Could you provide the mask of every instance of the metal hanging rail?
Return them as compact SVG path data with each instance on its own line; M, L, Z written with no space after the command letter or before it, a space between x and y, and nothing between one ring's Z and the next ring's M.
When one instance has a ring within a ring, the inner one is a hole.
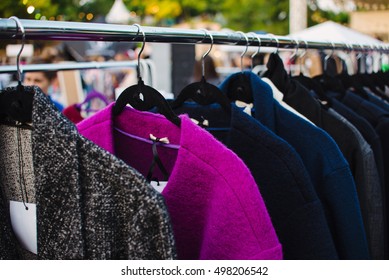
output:
M138 65L136 61L108 61L106 62L88 62L66 63L41 64L37 64L23 65L22 68L23 72L51 71L62 71L77 70L98 69L102 69L125 68L134 68ZM0 73L8 73L17 72L17 68L16 65L7 65L5 66L0 66Z
M90 41L134 41L141 42L143 39L137 26L94 23L88 23L56 21L28 20L22 19L21 22L25 30L25 40ZM321 49L367 51L378 51L382 53L389 53L389 44L371 45L362 44L364 42L350 44L339 42L307 41L302 40L298 41L290 37L258 34L262 47L276 47L282 49L293 49L298 48ZM146 42L174 43L181 44L197 44L199 43L210 44L211 40L203 30L185 29L143 26L141 30L145 32ZM242 34L235 32L223 32L209 31L212 35L214 44L225 44L246 46L247 42ZM22 35L14 20L8 19L0 19L0 39L21 39ZM258 38L247 32L250 46L259 46Z

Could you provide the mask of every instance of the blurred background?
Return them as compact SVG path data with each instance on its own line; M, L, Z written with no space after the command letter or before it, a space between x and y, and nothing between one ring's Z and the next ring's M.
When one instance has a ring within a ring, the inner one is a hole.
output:
M271 33L278 35L293 35L297 38L309 40L335 40L373 43L389 41L389 0L152 0L146 1L132 0L0 0L0 17L5 18L16 16L22 19L32 19L46 21L71 21L97 23L130 24L137 23L144 26L155 26L198 29L205 28L209 30L255 32L260 34ZM22 64L34 63L33 58L39 57L45 63L59 63L63 61L117 61L136 60L139 50L139 44L123 42L41 41L28 41L22 57ZM154 73L158 73L152 82L158 90L173 95L196 78L196 63L209 46L205 45L189 45L159 44L157 49L153 43L148 43L141 57L150 60L153 64ZM87 91L94 90L102 92L109 101L115 100L115 93L136 82L136 74L133 68L125 69L79 71L76 76L80 75L82 93L78 95L81 100ZM225 76L242 67L249 67L250 60L244 61L244 65L240 65L241 48L234 46L226 46L216 45L210 54L216 73L215 84ZM9 40L0 42L0 65L14 65L20 42ZM49 92L53 99L67 106L66 91L58 79L51 81ZM310 75L319 74L322 68L313 55L304 61ZM0 88L11 85L15 82L15 75L2 73L0 77ZM263 53L255 60L254 65L265 65L267 54Z

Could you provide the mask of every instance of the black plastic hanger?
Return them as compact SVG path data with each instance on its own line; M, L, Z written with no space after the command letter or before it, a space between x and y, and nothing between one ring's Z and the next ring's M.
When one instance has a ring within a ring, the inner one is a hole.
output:
M359 76L364 86L368 87L374 94L378 96L387 101L389 100L388 96L387 96L383 93L385 90L385 83L388 83L387 79L385 82L385 79L380 70L378 72L366 73L360 74ZM379 51L377 46L377 51L381 52L380 53L380 60L382 66L382 49Z
M307 40L303 40L305 44L304 52L303 53L299 55L297 54L299 46L299 42L296 38L296 42L298 43L296 52L296 56L295 60L299 59L299 74L291 77L292 79L297 81L307 88L310 89L314 90L323 91L319 84L310 77L304 75L302 65L304 60L303 59L307 53L308 51L308 44ZM318 86L318 89L314 88ZM294 56L293 54L292 57Z
M138 34L140 31L143 35L143 44L138 57L137 73L138 75L138 83L125 89L120 95L115 104L113 108L113 114L116 116L120 114L128 103L134 108L141 111L148 111L156 107L159 113L163 114L166 118L179 127L181 125L181 121L179 117L173 112L169 104L163 96L155 89L149 86L144 84L140 74L140 57L145 45L146 38L145 37L145 33L141 30L139 25L135 24L138 28Z
M23 26L18 18L14 16L8 18L15 21L17 25L16 31L19 27L22 33L22 41L21 48L16 58L17 68L18 85L15 87L6 89L0 92L0 119L1 123L13 126L24 127L31 129L31 126L25 123L31 123L32 119L32 108L34 92L32 87L25 88L22 83L22 72L20 68L20 57L24 47L25 39L25 30Z
M346 73L341 73L343 74L338 75L339 80L341 81L345 88L350 88L355 93L365 99L369 99L368 92L364 89L367 88L376 95L384 99L387 99L387 97L379 91L379 89L384 90L385 86L382 84L382 80L375 78L378 73L366 73L366 69L364 73L357 73L351 76ZM357 58L358 62L363 56L362 49L361 45L361 51Z
M230 101L235 101L239 100L248 103L253 103L253 96L252 92L251 83L249 77L244 74L243 69L243 58L246 53L248 49L249 41L247 36L243 32L239 31L237 33L241 34L245 38L246 42L246 47L245 51L241 55L241 73L238 74L231 77L227 90L227 96Z
M303 60L304 62L303 57L307 54L309 47L308 42L304 39L305 47L303 53L298 56L298 50L299 44L300 44L298 40L296 40L297 45L296 50L296 52L292 55L296 60L299 59L299 74L295 76L290 77L292 80L297 82L312 92L312 90L315 94L314 98L318 99L319 103L322 108L327 109L331 106L331 100L326 96L325 91L319 81L308 76L304 75L302 66Z
M299 57L300 61L299 70L299 74L295 76L290 77L305 87L309 90L313 90L319 99L329 102L324 90L321 85L318 81L312 78L305 75L304 74L302 70L302 59L306 54L308 50L308 43L305 39L305 51Z
M360 77L359 79L358 74L350 75L348 73L347 68L342 67L342 71L341 73L334 76L334 80L335 79L341 83L344 89L345 90L349 89L350 90L354 93L365 99L367 99L367 94L362 83ZM352 50L353 52L353 47L346 44L348 48L348 54L350 54Z
M183 105L185 101L191 99L195 102L201 105L209 105L214 103L218 103L223 109L226 113L231 113L231 105L229 100L218 87L214 85L207 82L205 76L205 72L204 61L207 56L210 52L213 46L213 38L211 34L206 30L204 30L209 36L211 40L211 45L209 49L202 57L202 76L201 81L192 83L186 86L179 94L175 100L170 103L172 108L175 109Z
M323 74L314 77L315 80L318 81L324 90L325 91L332 91L337 93L341 95L339 96L343 96L346 94L346 90L342 83L335 77L337 75L335 62L332 57L335 51L335 45L332 41L331 43L333 47L333 48L331 53L325 56L324 61ZM332 61L334 66L335 64L335 72L331 72L331 71L328 67L328 63Z

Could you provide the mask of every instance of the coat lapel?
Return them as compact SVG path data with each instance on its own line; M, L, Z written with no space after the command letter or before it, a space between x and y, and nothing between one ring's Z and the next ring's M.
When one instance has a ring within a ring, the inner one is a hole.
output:
M77 140L79 136L75 126L63 117L50 101L38 88L34 88L35 93L32 118L34 129L32 137L33 158L35 179L37 207L38 259L82 259L84 255L84 247L82 235L82 226L81 191L79 187L80 178L78 172Z

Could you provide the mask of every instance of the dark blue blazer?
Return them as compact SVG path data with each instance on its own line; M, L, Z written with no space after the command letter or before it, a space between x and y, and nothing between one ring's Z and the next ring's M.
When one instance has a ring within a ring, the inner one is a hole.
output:
M285 259L338 259L336 249L325 216L323 207L315 191L305 167L296 151L291 146L253 118L234 105L232 105L231 117L225 113L219 105L203 106L192 103L187 103L174 112L179 113L187 113L192 118L199 120L203 118L208 120L210 125L207 129L211 133L239 156L250 170L260 190L278 237L282 245Z
M369 209L364 190L368 188L365 180L367 171L365 165L364 155L357 137L352 129L344 123L328 112L326 108L310 93L308 89L298 82L299 79L307 80L300 76L291 80L285 69L281 58L277 55L271 55L268 64L268 70L265 74L284 95L283 101L284 101L306 117L316 125L328 133L335 141L348 163L355 182L363 216L365 222L367 222Z
M366 233L370 250L371 257L381 259L383 258L382 242L383 238L383 220L382 197L376 199L381 203L375 203L376 207L371 207L371 199L376 193L380 191L379 179L377 175L377 171L373 172L368 168L366 168L365 152L358 138L358 136L352 128L329 112L307 88L301 85L298 81L290 78L285 69L281 58L277 55L271 55L268 64L268 70L265 74L284 95L284 101L306 117L316 125L328 133L335 141L349 165L356 187ZM303 76L299 76L295 78L306 80ZM312 83L316 82L311 79Z
M384 110L388 113L389 113L389 104L384 101L381 99L377 97L371 93L367 93L367 100L368 100L372 103Z
M243 72L249 79L254 101L254 117L276 134L285 140L297 151L306 167L319 197L324 207L326 216L338 254L341 259L369 259L368 247L355 185L349 166L343 156L335 142L327 133L285 109L273 98L271 88L252 72ZM219 87L227 94L229 88L229 84L234 75L241 75L237 73L226 79Z

